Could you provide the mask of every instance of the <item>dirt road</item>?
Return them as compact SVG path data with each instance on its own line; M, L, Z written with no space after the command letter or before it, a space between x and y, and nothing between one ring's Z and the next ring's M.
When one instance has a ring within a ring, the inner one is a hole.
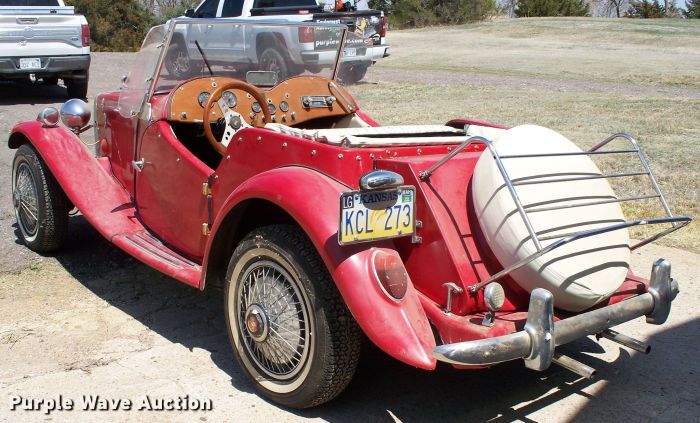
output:
M0 421L269 421L325 420L330 421L560 421L652 421L695 422L700 415L700 363L697 359L700 311L696 301L700 296L699 255L675 249L653 246L634 256L634 267L646 275L654 258L664 257L672 261L674 274L681 281L681 292L668 323L661 327L646 325L642 319L623 325L619 331L651 342L654 351L646 357L604 340L599 344L590 338L565 347L566 353L598 369L598 379L589 382L555 366L544 373L529 372L518 362L476 372L457 371L445 365L432 374L403 366L368 345L355 379L341 397L326 406L302 412L283 409L258 397L234 361L224 331L221 292L200 293L160 275L133 260L101 238L80 216L72 218L69 243L60 254L40 257L18 244L10 203L9 182L12 152L0 143L0 247ZM6 134L14 122L35 116L42 106L63 102L63 89L0 85L0 133ZM132 54L94 54L90 95L119 85L113 69L129 69ZM212 411L159 411L137 410L147 397L154 408L158 399L181 400L189 404L211 402ZM10 409L18 396L25 400L54 399L65 406L72 400L74 410L46 412ZM132 402L131 411L83 411L85 395L113 401ZM368 80L378 82L392 76L370 69Z

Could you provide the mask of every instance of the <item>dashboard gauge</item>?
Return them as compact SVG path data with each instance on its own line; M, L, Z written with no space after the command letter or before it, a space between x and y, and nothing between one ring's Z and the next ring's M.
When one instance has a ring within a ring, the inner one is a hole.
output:
M262 110L261 106L258 102L254 102L251 107L252 111L256 113L258 113L262 112Z
M286 113L289 109L289 104L285 101L281 101L279 105L279 108L281 111Z
M237 98L233 92L229 91L224 91L222 95L222 99L225 101L226 105L230 108L234 108L237 104Z
M204 107L210 96L210 93L208 92L201 92L198 96L198 102L201 107Z
M276 113L276 108L273 103L269 103L268 106L270 114L273 115Z

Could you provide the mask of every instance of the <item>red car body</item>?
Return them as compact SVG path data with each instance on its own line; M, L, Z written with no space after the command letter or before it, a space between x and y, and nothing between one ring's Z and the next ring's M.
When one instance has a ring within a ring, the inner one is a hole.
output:
M334 145L258 127L240 128L227 147L217 167L211 167L185 147L172 128L168 104L181 86L203 78L194 78L163 92L151 92L147 100L151 113L144 120L140 114L124 114L120 91L101 93L95 99L94 123L98 152L96 156L65 126L50 126L36 120L15 125L8 142L11 149L29 142L39 153L71 202L105 238L142 262L175 279L200 290L223 283L233 248L253 228L273 223L291 223L300 227L315 247L350 312L368 338L389 355L409 365L428 370L436 368L435 346L492 339L522 331L527 322L530 294L504 277L505 298L492 327L480 324L488 311L483 290L470 291L470 287L504 269L483 239L471 206L471 177L478 159L489 147L478 141L464 148L427 179L420 175L462 144L361 147ZM339 198L346 191L360 190L359 179L375 168L399 174L406 185L415 187L416 235L348 245L338 243ZM400 302L386 294L373 271L372 257L377 250L399 258L409 276L405 295ZM649 282L630 273L619 289L598 310L649 291ZM370 126L379 126L363 112L344 87L337 98L345 98L353 114ZM458 129L468 125L499 128L503 126L457 118L445 124ZM452 297L448 310L447 282L452 282L465 294ZM555 321L572 315L555 311ZM291 84L311 77L299 76L286 81ZM476 368L493 364L485 361L467 367ZM140 169L133 163L143 159Z

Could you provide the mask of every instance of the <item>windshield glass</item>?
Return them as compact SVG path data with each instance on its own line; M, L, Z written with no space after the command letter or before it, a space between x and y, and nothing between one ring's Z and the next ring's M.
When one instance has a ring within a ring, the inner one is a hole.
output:
M119 111L125 116L131 116L139 112L154 78L155 70L162 50L163 42L167 29L163 24L152 28L145 38L141 48L134 62L133 70L126 76L122 84L119 102Z
M339 55L346 26L334 24L271 22L229 19L184 19L169 22L166 26L171 27L172 34L165 49L165 54L155 77L155 93L167 91L184 81L197 77L213 75L234 77L258 86L269 86L296 75L312 74L332 79Z

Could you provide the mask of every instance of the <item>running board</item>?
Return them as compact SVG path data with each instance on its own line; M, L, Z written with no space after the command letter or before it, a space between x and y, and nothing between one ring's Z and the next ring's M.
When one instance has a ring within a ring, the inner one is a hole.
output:
M117 246L140 261L173 278L188 285L199 288L202 274L202 269L200 265L186 258L169 248L146 230L145 229L121 234L113 237L111 241Z

